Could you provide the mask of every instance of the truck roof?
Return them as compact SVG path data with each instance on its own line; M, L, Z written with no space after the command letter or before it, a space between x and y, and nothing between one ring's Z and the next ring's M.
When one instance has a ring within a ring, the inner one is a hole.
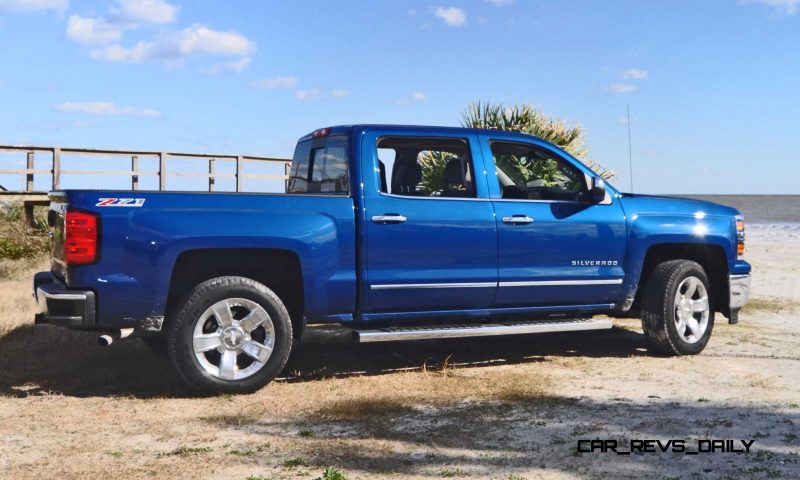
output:
M485 129L458 127L442 126L408 125L381 124L355 124L351 125L340 125L328 127L331 135L340 134L346 134L356 130L397 130L422 133L427 132L431 133L468 134L483 134L490 133L494 136L499 137L518 137L522 136L532 138L542 142L551 143L539 137L519 132L515 132L495 129ZM311 137L313 132L302 137L301 141Z

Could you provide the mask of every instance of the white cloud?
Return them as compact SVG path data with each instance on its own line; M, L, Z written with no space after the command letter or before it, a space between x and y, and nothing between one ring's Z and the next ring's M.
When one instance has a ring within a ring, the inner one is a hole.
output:
M416 9L409 9L407 12L408 15L410 16L414 16L418 15L418 13Z
M331 97L339 99L349 95L350 92L348 90L340 89L334 89L331 93Z
M788 15L795 15L800 9L800 0L740 0L739 4L751 4L755 3L765 5L772 8L780 13Z
M234 61L217 64L205 70L205 73L212 75L217 75L225 73L240 73L246 70L251 65L251 59L248 57L244 57Z
M67 9L69 5L69 0L0 0L0 11L18 12L19 13L32 12L46 10L54 10L63 11Z
M103 16L92 18L75 15L70 16L67 26L67 38L79 43L101 45L121 41L124 30L134 30L150 24L161 24L174 22L178 12L178 8L161 0L116 0L116 5L110 7L107 14Z
M617 119L617 123L621 125L628 125L628 117L626 116L622 116ZM630 117L630 124L634 124L638 123L638 118L634 117Z
M606 86L606 90L615 93L622 94L634 92L636 90L636 86L631 84L621 83L609 84L611 85Z
M299 90L295 92L295 98L299 101L305 101L312 100L320 96L321 91L317 88L313 88L311 89L303 90Z
M647 78L648 74L646 70L636 68L632 68L623 72L621 78L627 80L643 80Z
M467 20L466 13L462 9L455 7L450 7L446 8L442 7L435 8L434 14L445 22L449 26L461 27L467 25Z
M160 117L161 113L156 110L146 108L132 107L121 107L112 102L66 102L55 106L56 109L63 112L77 113L93 115L116 116L131 116Z
M261 80L254 83L253 86L257 88L268 89L289 89L293 88L297 85L298 81L297 77L291 76L280 76L272 78Z
M116 44L92 51L90 56L94 59L118 63L141 63L155 61L179 61L192 56L206 55L227 56L248 56L254 52L256 47L253 42L237 32L224 32L211 29L202 25L196 24L183 30L167 32L152 41L141 41L131 47L126 47Z
M514 0L485 0L491 3L497 7L502 7L510 5L514 3Z
M121 40L122 36L122 31L119 27L107 23L102 20L82 17L78 15L71 15L68 21L67 36L69 39L82 44L105 44Z
M179 8L162 0L117 0L117 5L110 8L108 17L109 21L117 23L147 23L162 24L175 22Z
M108 13L104 16L92 18L73 15L69 19L67 29L67 37L71 40L83 44L107 44L121 41L125 30L136 30L146 25L170 23L176 20L178 8L161 0L116 0L116 5L109 8Z
M427 100L426 94L420 91L415 91L407 98L403 98L396 100L396 103L403 105L409 104L413 102L423 102Z

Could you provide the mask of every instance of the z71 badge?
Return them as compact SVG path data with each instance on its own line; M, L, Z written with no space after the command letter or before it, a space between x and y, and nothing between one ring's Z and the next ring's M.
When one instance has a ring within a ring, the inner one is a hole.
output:
M145 198L100 198L98 202L95 206L102 207L142 207L145 202Z

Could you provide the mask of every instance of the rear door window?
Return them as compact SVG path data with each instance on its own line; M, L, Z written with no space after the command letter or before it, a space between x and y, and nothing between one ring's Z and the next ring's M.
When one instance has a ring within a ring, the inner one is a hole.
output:
M442 198L474 198L476 193L470 148L466 140L450 138L385 137L379 140L377 147L378 164L381 180L381 192L395 195Z

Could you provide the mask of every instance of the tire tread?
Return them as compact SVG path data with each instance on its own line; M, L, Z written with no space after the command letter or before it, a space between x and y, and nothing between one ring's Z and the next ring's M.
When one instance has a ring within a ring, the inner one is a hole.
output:
M668 322L673 322L673 304L674 290L680 278L686 274L687 270L697 270L708 288L708 279L702 266L694 261L683 259L676 259L659 263L647 279L642 297L641 320L644 333L648 348L658 353L669 356L675 356L699 353L704 347L713 328L714 313L713 308L713 300L709 294L710 316L705 340L700 340L699 350L691 351L694 347L679 344L680 340L671 338ZM710 295L711 289L707 288Z

